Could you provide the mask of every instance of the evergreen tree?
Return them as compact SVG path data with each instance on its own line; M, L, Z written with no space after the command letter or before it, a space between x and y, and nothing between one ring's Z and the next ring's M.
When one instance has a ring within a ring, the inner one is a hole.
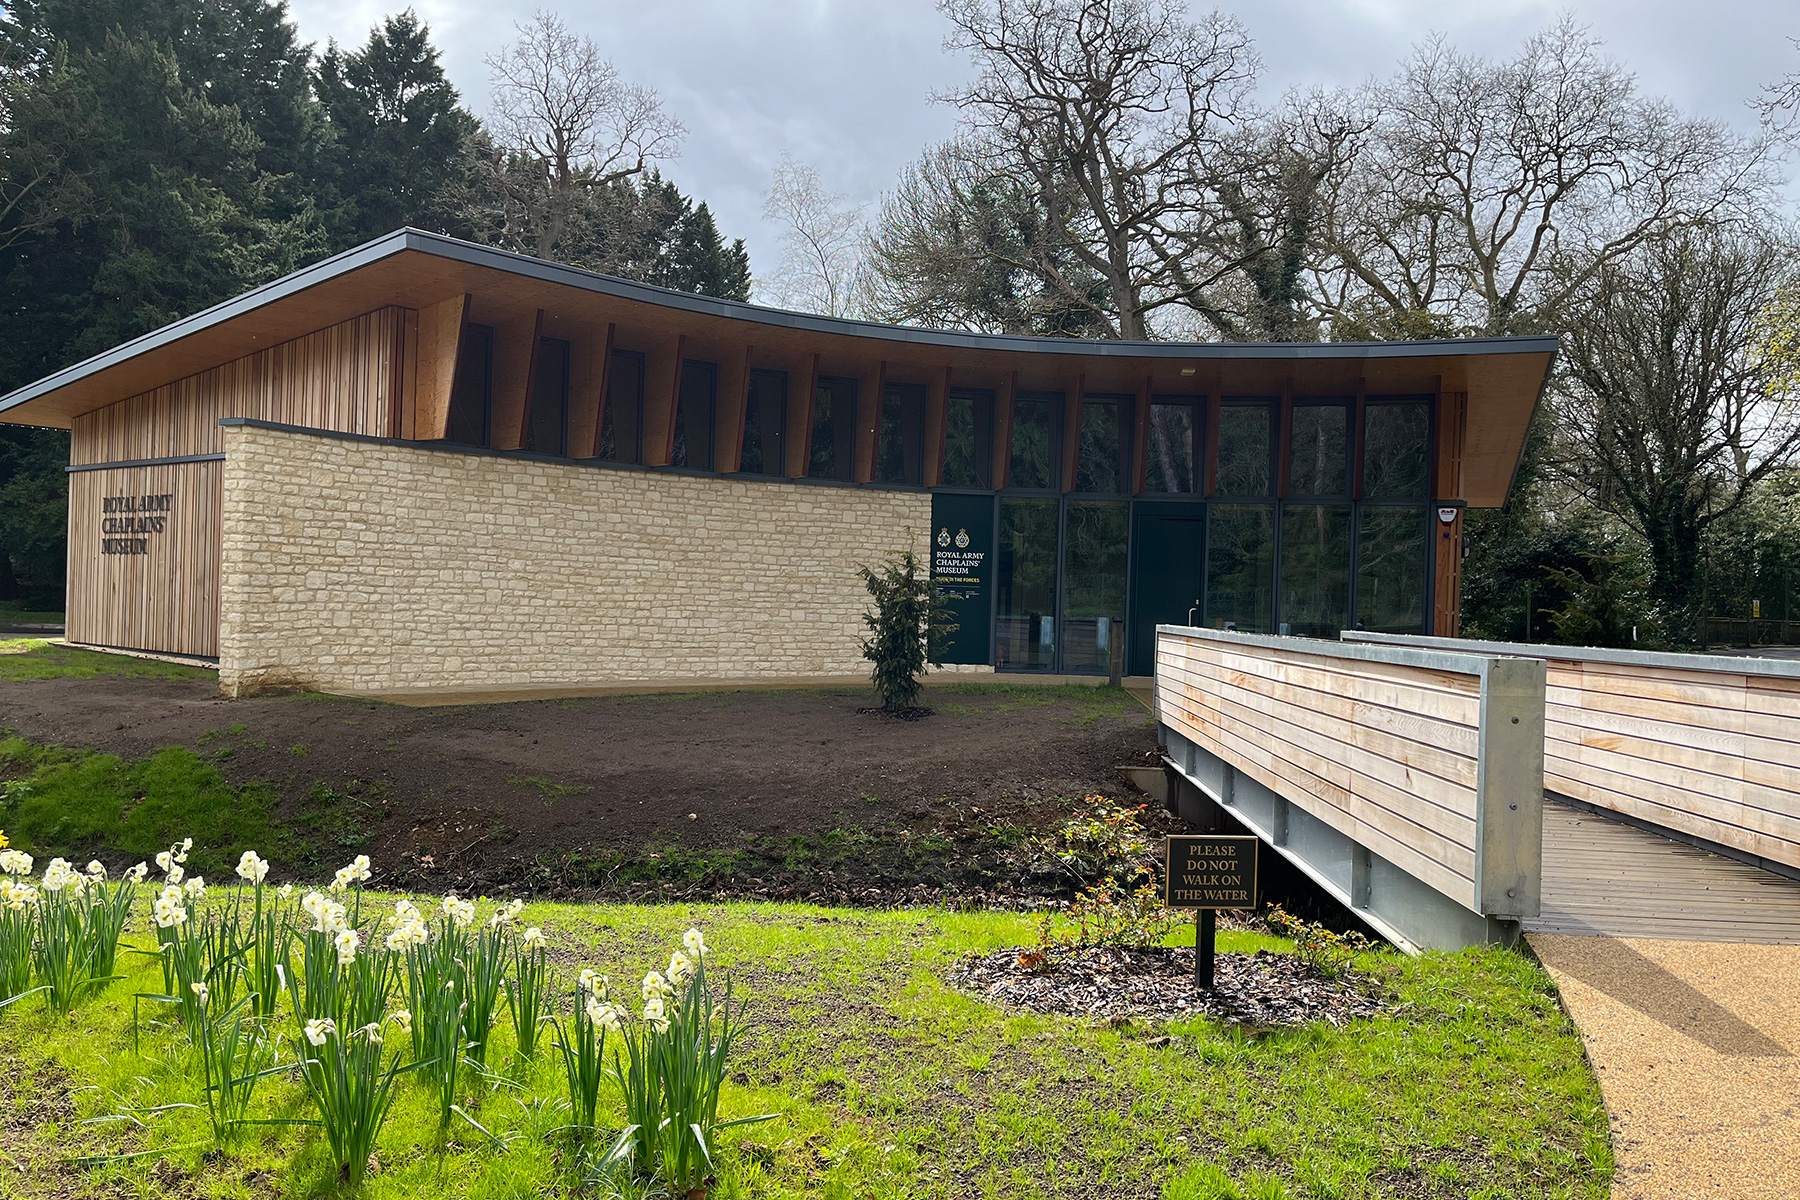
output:
M457 173L478 121L460 105L458 94L445 75L427 28L410 9L373 28L363 49L347 53L332 44L318 66L318 94L334 137L329 159L337 206L328 219L336 248L349 247L407 225L452 232L452 223L440 200Z

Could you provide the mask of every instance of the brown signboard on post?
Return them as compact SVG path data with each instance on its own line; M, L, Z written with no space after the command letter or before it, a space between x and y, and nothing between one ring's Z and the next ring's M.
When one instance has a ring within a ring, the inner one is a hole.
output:
M1254 836L1228 835L1174 835L1167 838L1163 898L1166 907L1196 910L1195 978L1197 987L1211 991L1214 983L1215 910L1255 908L1257 903L1259 839Z
M1256 908L1257 904L1258 837L1253 836L1181 835L1168 837L1163 901L1166 907L1203 910Z

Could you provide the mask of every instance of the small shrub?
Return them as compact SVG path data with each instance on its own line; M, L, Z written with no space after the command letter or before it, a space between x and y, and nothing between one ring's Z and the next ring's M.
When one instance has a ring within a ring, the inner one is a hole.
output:
M889 560L878 573L865 565L857 570L872 598L874 609L862 616L871 636L862 643L862 656L873 664L873 684L887 712L903 713L915 708L921 687L920 678L931 660L942 652L947 636L959 627L949 620L949 610L928 575L921 576L921 565L910 551Z
M1129 807L1115 804L1099 794L1086 796L1075 814L1044 846L1057 865L1080 883L1087 884L1109 875L1125 875L1128 879L1155 873L1155 861L1149 853L1150 839L1140 820L1148 805Z
M1026 967L1043 967L1069 951L1092 946L1144 949L1160 944L1173 925L1174 916L1163 904L1153 878L1132 887L1123 886L1112 875L1081 891L1063 913L1065 920L1060 926L1050 913L1040 918L1036 950L1020 957Z
M1354 931L1339 933L1315 922L1309 922L1294 916L1275 904L1268 904L1263 913L1263 919L1272 933L1293 940L1298 957L1325 978L1341 978L1349 972L1355 955L1371 948L1372 944L1367 937Z

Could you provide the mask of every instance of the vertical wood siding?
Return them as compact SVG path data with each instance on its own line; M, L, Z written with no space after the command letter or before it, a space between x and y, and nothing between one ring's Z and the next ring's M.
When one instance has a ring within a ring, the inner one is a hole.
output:
M89 644L206 657L218 655L223 463L215 461L73 472L70 477L68 637ZM380 309L78 417L73 424L71 463L81 465L222 453L221 417L249 417L332 431L392 437L406 384L405 339L407 309ZM151 515L163 517L161 532L136 532L145 553L104 553L109 534L105 521ZM167 513L105 512L107 497L171 495Z
M68 638L73 642L216 658L218 642L223 462L207 462L76 472L70 476ZM144 553L104 553L108 539L141 545ZM105 512L108 497L137 500L136 511ZM168 495L167 511L145 512L142 497ZM160 530L138 532L135 523L151 516L162 517Z
M406 311L390 306L78 417L73 421L72 462L77 465L218 453L223 448L217 421L222 417L251 417L311 428L392 437L392 417L404 378L402 339Z

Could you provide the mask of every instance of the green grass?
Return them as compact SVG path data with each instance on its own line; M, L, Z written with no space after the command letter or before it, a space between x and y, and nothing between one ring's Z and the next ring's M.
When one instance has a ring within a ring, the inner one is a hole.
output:
M62 624L66 615L60 611L35 610L24 607L23 601L0 601L0 624Z
M627 984L664 962L681 929L698 923L752 1018L721 1115L781 1112L781 1121L722 1134L717 1197L1075 1197L1125 1195L1191 1200L1413 1197L1605 1197L1612 1163L1598 1089L1543 971L1518 952L1483 950L1411 959L1372 953L1359 962L1399 999L1394 1015L1352 1025L1249 1034L1198 1021L1171 1027L1175 1042L1150 1046L1151 1029L1003 1012L946 987L938 976L961 955L1029 940L1026 917L917 910L869 912L772 905L603 907L529 906L522 919L546 928L564 987L584 964ZM130 956L132 976L60 1021L30 1001L0 1014L0 1120L8 1132L0 1196L313 1196L333 1193L317 1134L288 1126L257 1129L224 1158L204 1158L204 1117L183 1109L134 1125L81 1123L131 1107L197 1100L194 1058L180 1033L152 1030L133 1048L130 994L161 989L154 964ZM568 1154L548 1130L558 1119L529 1100L557 1092L553 1062L517 1063L509 1029L496 1037L493 1081L472 1080L462 1104L508 1145L504 1152L464 1124L440 1147L429 1093L409 1079L379 1145L368 1197L532 1197L569 1195ZM263 1082L254 1116L305 1116L300 1086L284 1075ZM78 1157L156 1150L157 1154L96 1167L74 1165ZM1222 930L1227 951L1279 945L1271 939Z
M207 669L175 663L79 649L37 638L0 639L0 682L65 678L85 679L106 676L139 678L216 679L216 673Z
M101 853L110 860L144 861L186 835L196 839L189 870L215 878L224 874L245 848L280 853L286 840L274 826L275 793L258 784L234 786L224 780L217 768L187 749L171 746L135 763L85 750L38 746L9 735L0 741L0 826L16 847L41 857L55 853L79 862Z
M1091 723L1102 718L1143 714L1147 722L1150 712L1139 699L1123 688L1068 684L946 683L933 680L927 683L922 702L941 715L964 716L996 712L1006 713L1032 708L1056 706L1065 710L1065 721ZM961 703L949 697L999 697L999 703L982 707Z

